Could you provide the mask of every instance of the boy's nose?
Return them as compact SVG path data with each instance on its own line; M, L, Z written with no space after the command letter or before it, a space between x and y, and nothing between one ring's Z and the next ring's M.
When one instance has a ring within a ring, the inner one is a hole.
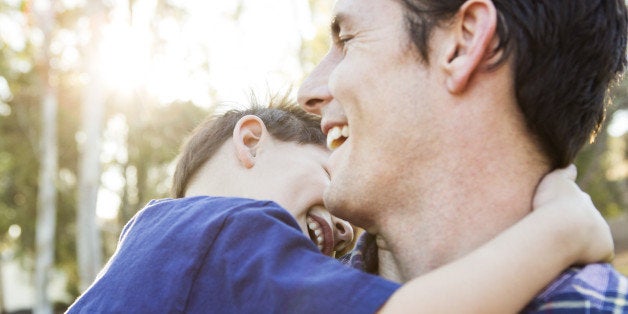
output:
M334 225L334 251L340 252L346 249L353 241L354 236L354 232L351 224L344 220L332 216L332 221Z

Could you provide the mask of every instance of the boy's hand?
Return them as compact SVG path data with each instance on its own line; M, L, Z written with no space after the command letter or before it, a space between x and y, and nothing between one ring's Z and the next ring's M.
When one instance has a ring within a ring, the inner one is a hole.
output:
M593 204L590 197L576 185L575 180L577 173L575 165L570 165L569 167L555 170L544 177L538 187L533 200L534 211L541 212L549 219L554 219L557 228L564 230L566 245L574 246L576 254L575 259L578 264L584 264L603 261L607 262L612 260L614 247L610 228L600 213Z

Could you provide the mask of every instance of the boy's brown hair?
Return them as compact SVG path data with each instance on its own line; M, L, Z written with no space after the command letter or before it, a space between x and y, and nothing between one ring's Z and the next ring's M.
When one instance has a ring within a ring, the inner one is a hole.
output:
M232 137L234 127L241 118L247 115L255 115L263 121L270 134L276 139L287 142L296 142L302 144L314 144L324 146L326 137L322 132L320 126L320 117L307 113L297 106L294 101L290 101L287 96L280 97L275 96L270 98L268 107L261 107L253 95L251 102L251 108L242 110L231 110L221 115L213 115L200 124L191 134L182 148L175 171L171 193L173 198L180 198L184 197L188 185L195 174L218 150L224 142Z

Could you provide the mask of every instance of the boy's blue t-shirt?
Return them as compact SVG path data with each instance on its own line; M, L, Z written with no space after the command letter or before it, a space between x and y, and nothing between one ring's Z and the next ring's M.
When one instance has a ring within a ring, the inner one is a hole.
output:
M400 285L348 267L320 253L310 239L303 235L297 223L289 213L274 202L238 198L202 197L153 201L128 222L122 232L117 250L93 284L70 308L68 312L97 313L173 313L178 312L201 313L370 313L376 312Z

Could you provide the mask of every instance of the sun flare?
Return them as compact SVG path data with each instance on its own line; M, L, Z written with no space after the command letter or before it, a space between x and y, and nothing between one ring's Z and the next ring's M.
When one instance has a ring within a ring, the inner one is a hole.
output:
M119 25L114 24L110 25L104 29L99 53L100 55L98 67L105 86L115 91L126 92L132 91L142 86L145 81L144 75L149 68L150 48L148 41L150 34L123 24L119 22Z

